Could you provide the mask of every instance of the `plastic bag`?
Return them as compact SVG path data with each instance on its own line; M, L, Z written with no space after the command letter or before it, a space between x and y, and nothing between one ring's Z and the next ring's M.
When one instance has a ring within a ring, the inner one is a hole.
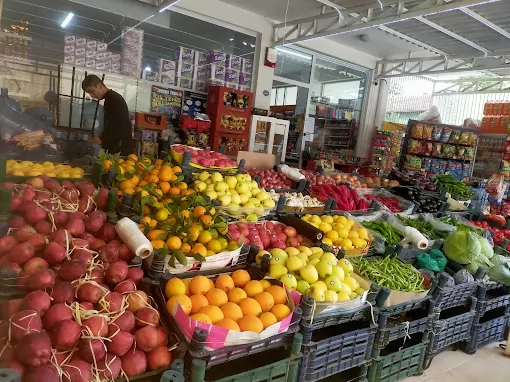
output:
M277 166L277 171L282 173L289 179L293 181L298 182L302 179L306 179L304 175L300 173L298 169L289 167L288 165L282 164Z
M482 232L481 236L487 240L491 246L494 246L494 242L491 234L490 231L481 228L473 224L468 220L462 216L458 214L449 214L447 219L454 219L459 224L461 224L468 227L473 231L476 233L480 233L480 231ZM439 219L442 223L446 223L443 221L441 221L447 217L439 218ZM453 223L452 226L454 226ZM457 229L459 228L458 226Z
M445 268L447 263L447 259L439 249L433 249L428 253L425 252L419 255L417 259L417 263L418 267L424 268L436 272L442 272Z
M417 120L425 122L432 123L441 124L441 117L438 109L437 106L433 105L429 110L423 113L418 116Z

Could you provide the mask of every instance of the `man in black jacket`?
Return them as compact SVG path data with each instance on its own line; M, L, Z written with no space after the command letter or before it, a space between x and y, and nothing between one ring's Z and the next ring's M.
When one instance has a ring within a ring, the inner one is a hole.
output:
M135 147L132 135L132 126L127 105L124 99L121 95L106 87L100 78L94 75L88 75L82 83L82 89L90 95L93 99L104 100L104 129L102 135L93 139L93 143L100 143L103 149L111 154L120 153L122 155L127 155L134 153Z

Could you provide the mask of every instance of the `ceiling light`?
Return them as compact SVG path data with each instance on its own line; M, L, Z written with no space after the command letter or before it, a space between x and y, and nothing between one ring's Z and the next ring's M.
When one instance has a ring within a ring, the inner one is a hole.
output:
M234 41L234 38L230 38L229 41Z
M64 28L68 25L74 16L74 15L75 14L70 12L66 17L63 22L62 21L61 27Z
M147 71L152 71L151 67L150 66L146 66L144 70Z
M255 48L255 45L254 44L250 44L251 47L254 48Z
M243 41L242 43L243 43L246 47L247 43Z
M309 56L295 52L294 51L279 47L276 47L277 51L281 51L280 52L292 55L309 60L313 59Z
M180 1L181 0L167 0L160 5L159 10L160 13L163 12L168 9L173 5L174 5Z

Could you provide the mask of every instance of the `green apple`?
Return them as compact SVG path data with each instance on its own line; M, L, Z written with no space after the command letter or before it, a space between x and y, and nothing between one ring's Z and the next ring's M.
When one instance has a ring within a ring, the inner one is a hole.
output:
M244 208L248 208L253 210L255 207L251 201L249 201L245 203L241 206Z
M333 270L332 275L336 276L342 281L344 281L345 276L345 272L344 272L343 268L338 265L334 265L336 266L333 266Z
M246 215L246 220L249 222L257 222L258 220L258 215L254 213L253 213Z
M327 290L325 293L325 301L330 302L337 302L338 300L338 296L336 292L332 290Z
M263 201L270 198L269 194L264 190L259 191L261 192L256 193L255 197L261 201Z
M256 256L256 263L260 264L264 256L264 255L268 254L270 259L272 255L267 251L265 250L261 250L263 251L259 251Z
M211 175L211 180L215 183L222 182L223 180L223 176L218 172L216 172Z
M305 253L309 256L312 255L312 252L310 248L308 247L302 246L298 248L300 252L304 252Z
M217 199L218 199L222 196L227 194L223 191L219 192L217 192Z
M309 264L304 267L300 269L299 273L302 278L310 284L311 284L317 281L319 277L316 268L312 265Z
M296 290L297 286L297 282L298 283L294 275L290 274L286 274L280 278L280 281L289 288L295 290Z
M236 178L238 183L246 181L245 180L245 175L243 174L236 174L235 177Z
M312 287L307 291L306 295L311 297L317 302L324 302L325 300L325 292L323 289L314 287Z
M287 259L285 264L287 268L290 272L293 272L303 268L304 265L302 261L296 256L292 256Z
M241 203L239 204L244 204L248 202L249 198L249 195L247 194L239 194L240 200L241 198Z
M238 182L235 187L236 191L240 194L238 195L247 194L250 190L248 184L243 182Z
M317 270L320 277L322 278L326 278L331 275L332 275L332 264L328 261L322 260L315 266Z
M352 289L351 288L348 284L344 283L342 283L342 291L346 292L349 296L352 292Z
M201 193L202 192L206 190L207 186L203 181L199 181L194 187L196 191Z
M253 212L255 214L259 216L262 216L264 213L265 212L263 208L261 207L259 208L255 208Z
M228 213L232 215L237 215L240 209L240 207L239 205L234 203L230 203L228 207Z
M357 295L363 295L361 294L365 293L366 290L360 287L361 288L356 289L356 291L355 291Z
M237 183L237 179L233 176L229 176L225 178L225 182L227 183L229 188L234 190Z
M212 190L207 190L209 191L206 191L205 195L209 197L212 200L216 200L218 197L218 195L216 191Z
M276 204L274 200L270 199L264 199L262 203L263 207L268 208L275 208Z
M347 275L353 272L353 265L347 259L343 258L339 260L338 261L338 265L340 265L343 269L346 275Z
M218 200L220 201L222 206L227 206L231 204L232 198L230 195L228 195L224 194L226 195L219 196Z
M306 294L309 289L310 289L310 285L307 281L303 280L299 280L301 281L298 281L296 289L300 294Z
M210 178L208 179L204 182L208 185L213 185L213 183L211 179Z
M311 260L316 259L320 260L320 259L322 256L323 255L319 253L315 253L309 256L310 261Z
M288 258L288 255L285 253L284 255L280 254L275 254L271 252L272 256L270 262L271 265L277 265L275 264L281 265L285 265L286 262Z
M217 182L215 185L215 191L220 192L226 192L229 188L227 183L222 181L221 182Z
M232 200L231 202L238 205L241 203L241 198L237 193L235 194L231 194Z
M349 294L342 290L343 291L338 292L338 301L346 301L350 300Z
M312 254L318 253L323 254L324 252L324 250L322 248L318 247L310 247L310 250Z
M332 275L325 279L325 282L328 288L328 290L331 290L335 292L338 292L342 290L342 281L338 278L340 277Z
M317 265L320 261L320 259L319 258L315 258L313 259L309 259L309 263L307 264L312 265L315 267L315 265Z
M325 253L321 256L321 260L324 260L329 261L332 265L336 265L338 261L338 260L334 254L329 252L326 253Z
M307 264L309 260L307 255L303 253L300 253L296 256L302 261L303 265L307 265Z
M232 188L230 189L230 193L233 197L233 195L239 195L239 193L234 189L236 188Z
M349 294L349 298L352 299L357 297L358 295L354 292L352 292Z
M207 171L203 171L198 175L198 179L203 182L204 182L209 179L210 175Z
M323 290L324 291L328 290L327 286L324 281L319 280L314 283L311 283L311 287L319 288Z
M276 264L272 265L270 265L269 270L269 276L276 279L280 279L280 278L288 273L288 272L287 268L282 265Z
M256 207L260 207L261 205L261 201L258 199L253 197L249 199L249 203L250 202Z
M287 247L284 251L290 256L295 256L299 254L300 252L297 248L291 247Z

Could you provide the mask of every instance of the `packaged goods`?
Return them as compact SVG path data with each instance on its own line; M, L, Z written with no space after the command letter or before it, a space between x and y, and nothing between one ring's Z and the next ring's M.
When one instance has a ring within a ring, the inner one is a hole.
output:
M176 61L171 60L163 58L158 60L158 71L161 73L165 73L170 71L174 71L175 74L176 66Z
M179 87L186 89L193 89L193 80L189 78L180 77L176 77L176 86Z
M452 131L448 140L449 143L458 143L460 139L461 135L461 132L458 130L452 130Z
M171 85L175 85L176 80L175 71L168 71L166 72L161 74L159 83L160 82L164 84Z
M430 140L432 139L432 135L433 129L434 127L430 125L424 125L423 127L422 138L425 139Z
M241 66L242 60L240 56L230 55L232 54L227 54L226 57L226 62L225 64L227 68L234 69L240 71L242 66L242 64Z
M194 67L193 63L185 62L181 61L177 61L176 70L176 76L179 77L193 79L194 77Z
M195 50L194 50L190 48L180 46L176 49L175 56L176 61L186 62L192 64L194 64L195 58Z
M452 129L451 128L447 128L445 127L442 132L440 140L441 142L446 143L449 141L451 133L452 133Z
M207 53L196 51L195 54L195 59L194 64L197 69L205 65L207 65Z
M237 85L239 85L239 71L234 69L226 68L225 71L225 82Z
M411 137L414 138L421 139L423 135L423 129L424 125L420 123L419 123L411 127Z
M442 133L442 127L433 127L431 139L435 141L440 141Z
M242 64L241 71L244 73L252 73L253 71L253 61L249 59L243 58L242 61L241 66Z
M207 60L209 64L218 64L225 65L225 62L227 57L226 53L216 50L214 50L209 52L208 56L208 60Z
M241 72L239 76L239 84L242 86L251 86L252 80L252 75L250 74Z

